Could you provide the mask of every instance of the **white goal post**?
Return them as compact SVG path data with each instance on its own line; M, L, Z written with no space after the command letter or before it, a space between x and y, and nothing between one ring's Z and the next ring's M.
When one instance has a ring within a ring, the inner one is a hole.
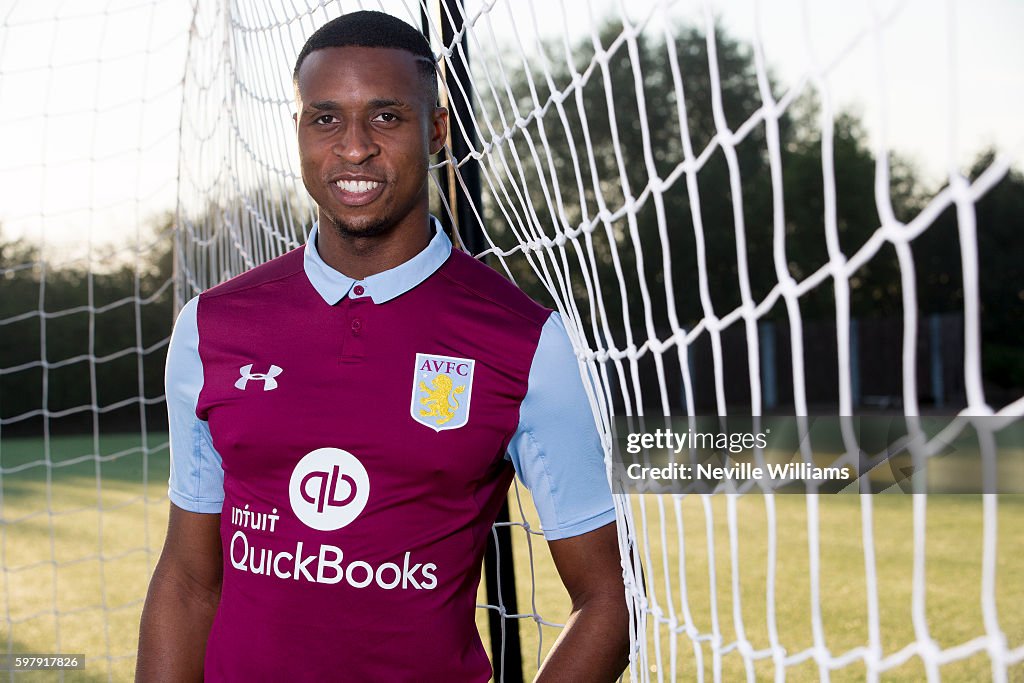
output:
M167 449L159 371L174 309L200 291L302 244L316 216L299 177L292 122L291 66L306 37L326 20L355 9L383 9L426 31L439 60L454 141L432 166L433 211L448 224L482 227L482 258L566 320L605 443L609 478L621 476L613 451L617 419L793 417L876 416L901 419L912 433L929 417L947 417L948 428L907 446L915 468L959 438L974 444L982 486L948 495L909 477L883 494L782 493L617 493L616 515L631 624L630 680L1013 680L1024 673L1023 489L1024 361L1013 336L1024 318L1024 279L1003 245L1020 245L1021 167L1020 102L976 74L1007 72L979 42L977 26L1012 25L1012 8L881 0L857 8L805 0L752 0L748 3L494 0L122 1L88 1L73 9L14 2L0 24L0 146L12 150L0 173L12 193L0 220L0 571L6 652L85 652L90 672L118 681L130 677L141 599L163 538ZM481 604L523 634L526 672L535 671L567 615L525 491L514 490L512 523L520 608ZM832 450L803 452L808 460L856 458L867 448L848 421ZM469 63L471 83L453 78L453 62ZM64 132L74 117L89 119L84 135ZM979 109L995 113L988 128L975 128Z

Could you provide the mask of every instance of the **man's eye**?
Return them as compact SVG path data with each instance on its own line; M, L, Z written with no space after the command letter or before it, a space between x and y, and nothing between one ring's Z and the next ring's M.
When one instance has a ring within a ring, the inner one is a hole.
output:
M332 115L327 114L319 116L315 119L315 123L320 124L327 124L334 123L337 119Z
M376 121L381 121L387 123L397 121L399 117L395 114L390 112L382 112L375 116L373 120Z

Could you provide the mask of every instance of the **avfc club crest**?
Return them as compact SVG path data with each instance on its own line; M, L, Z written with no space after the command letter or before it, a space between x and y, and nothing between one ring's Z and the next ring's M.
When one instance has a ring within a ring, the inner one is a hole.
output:
M418 353L416 358L411 407L411 414L414 420L437 431L459 428L468 423L475 361L470 359Z

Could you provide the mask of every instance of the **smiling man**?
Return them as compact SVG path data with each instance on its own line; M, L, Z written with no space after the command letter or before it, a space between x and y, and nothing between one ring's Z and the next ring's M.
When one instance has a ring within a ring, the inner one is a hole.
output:
M319 207L319 219L306 245L202 294L185 305L176 324L168 356L167 387L171 437L170 524L142 615L137 676L138 680L277 681L487 681L492 673L474 622L476 592L487 535L515 473L531 489L556 566L573 602L566 627L538 675L541 680L613 681L626 665L628 623L612 507L599 439L562 321L477 260L456 250L428 213L429 156L443 149L448 113L437 104L436 67L427 43L415 29L385 14L359 11L326 24L309 39L295 62L296 126L304 185Z

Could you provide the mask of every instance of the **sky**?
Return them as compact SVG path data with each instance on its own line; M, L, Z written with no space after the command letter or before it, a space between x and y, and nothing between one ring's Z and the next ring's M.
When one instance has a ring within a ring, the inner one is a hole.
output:
M704 26L710 13L735 37L752 45L758 31L767 64L783 83L792 86L817 69L836 108L860 114L875 140L884 127L888 142L935 181L946 175L951 155L959 166L970 162L981 148L990 145L1020 154L1024 135L1024 44L1017 35L1024 24L1024 3L1014 0L979 0L975 2L932 0L879 0L856 2L837 0L684 0L662 3L669 20ZM554 33L566 25L559 8L566 6L569 29L590 25L593 17L625 14L636 22L651 16L647 26L653 29L661 19L659 3L602 1L558 2L522 2L535 10L538 24ZM868 29L879 22L878 41ZM468 6L478 8L490 4L480 0ZM530 37L521 32L524 43Z
M143 243L152 217L175 207L178 190L182 88L191 35L216 37L221 25L192 24L191 0L0 0L0 240L25 236L43 242L52 255L81 255L110 245ZM710 12L737 38L749 41L760 35L766 60L781 82L790 86L807 77L822 88L836 108L857 112L863 119L874 144L883 141L917 166L924 177L939 184L950 165L966 167L983 147L993 146L1020 162L1024 137L1024 43L1016 34L1024 24L1024 3L1014 0L852 2L837 0L722 0L718 2L582 0L467 0L467 14L494 29L498 43L532 45L534 34L583 36L596 18L623 13L635 21L649 17L651 30L664 20L703 24ZM293 43L280 46L282 55L294 51L314 24L338 12L337 3L322 11L315 0L234 0L241 30L253 24L287 26ZM363 1L410 20L419 10L400 0ZM297 166L293 140L281 139L285 165ZM275 127L273 135L287 139L287 125ZM210 112L221 112L223 103L210 101ZM341 2L345 10L359 8L360 2ZM314 17L296 20L312 6ZM216 54L217 39L205 43ZM285 80L290 63L278 69ZM877 23L881 30L863 32Z

